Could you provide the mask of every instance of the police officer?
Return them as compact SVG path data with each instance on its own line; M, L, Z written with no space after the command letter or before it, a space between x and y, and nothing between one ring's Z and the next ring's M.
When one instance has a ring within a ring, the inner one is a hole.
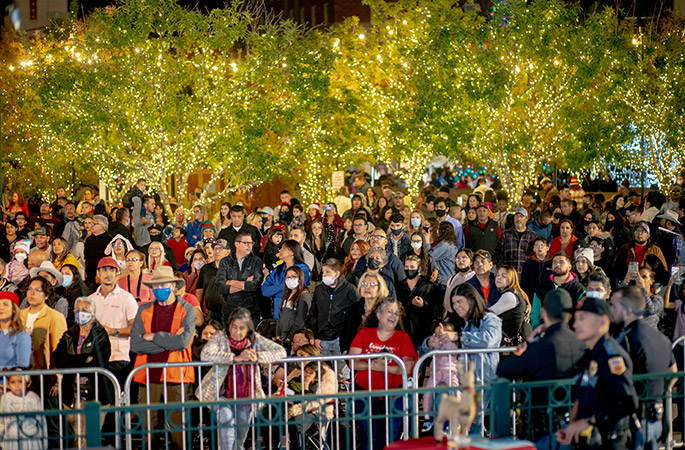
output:
M662 374L668 372L676 372L677 368L669 339L655 328L646 323L643 319L646 303L643 293L637 287L623 287L613 294L611 301L611 313L612 321L622 329L615 340L628 352L632 361L634 374ZM650 400L641 412L643 420L646 444L645 448L659 449L658 441L663 429L663 403L660 399L664 397L664 379L661 377L649 380L647 386L639 384L635 387L640 395L646 395ZM648 392L642 392L646 386Z
M544 323L535 331L539 333L531 343L523 342L511 356L500 361L497 371L497 376L512 380L535 381L568 378L574 376L576 365L583 355L586 346L568 326L573 306L572 298L566 290L560 288L547 292L540 312ZM536 447L540 449L554 448L555 440L549 427L547 413L554 413L543 408L532 408L528 438L536 441ZM548 401L547 388L533 390L531 400L534 405L547 405Z
M578 443L588 448L617 449L627 449L632 440L631 425L632 417L637 409L637 397L632 380L632 363L626 351L615 342L608 334L610 322L610 306L606 301L587 297L578 307L575 316L575 332L577 337L585 343L588 349L580 362L585 371L578 379L576 384L577 398L572 411L570 424L556 432L557 441L563 445Z

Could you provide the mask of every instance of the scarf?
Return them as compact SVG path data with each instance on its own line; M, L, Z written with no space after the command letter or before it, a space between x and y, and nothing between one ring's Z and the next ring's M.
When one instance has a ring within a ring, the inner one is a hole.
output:
M256 385L254 384L256 364L240 364L238 365L232 365L229 369L226 388L226 397L230 399L245 398L251 398L256 396ZM229 335L229 345L234 354L251 347L252 343L247 337L239 341L233 340Z

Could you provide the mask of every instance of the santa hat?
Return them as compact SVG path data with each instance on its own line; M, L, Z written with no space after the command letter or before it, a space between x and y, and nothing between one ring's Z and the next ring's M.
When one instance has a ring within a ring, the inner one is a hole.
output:
M311 203L308 208L313 208L317 210L318 211L320 211L320 204L318 203Z
M580 186L578 180L576 176L572 176L570 182L570 188L573 190L579 190L580 188Z

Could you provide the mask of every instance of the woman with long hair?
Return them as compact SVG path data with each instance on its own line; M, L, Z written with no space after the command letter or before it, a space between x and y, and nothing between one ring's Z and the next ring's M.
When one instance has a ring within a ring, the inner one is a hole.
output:
M155 241L149 245L148 250L148 259L147 263L149 268L152 273L157 267L164 266L171 266L170 262L166 258L163 243Z
M515 346L521 343L532 333L529 316L531 306L527 295L520 287L518 279L517 271L514 267L507 265L503 265L497 268L497 272L495 278L495 284L499 292L500 296L496 303L491 306L490 310L499 316L502 321L502 346ZM527 328L524 323L528 323Z
M306 318L312 303L312 296L307 290L304 278L304 273L300 267L296 266L292 266L286 270L284 287L280 313L277 324L278 336L282 342L286 341L291 341L295 331L299 330L305 327L305 318Z
M183 274L186 281L186 292L195 295L196 291L196 287L200 271L204 265L207 257L205 253L202 249L194 249L191 254L187 271Z
M201 352L201 361L209 361L219 364L208 372L202 380L201 386L196 393L196 397L202 401L216 401L223 397L229 399L251 399L250 403L245 403L235 406L220 406L216 412L219 441L218 449L241 449L251 428L251 422L258 412L256 400L266 397L261 380L260 369L268 370L271 364L287 356L285 348L257 333L249 310L245 308L238 308L231 313L224 330L217 331L209 340ZM231 363L248 363L227 366ZM226 387L222 394L222 386Z
M6 209L3 205L2 209L3 213L11 219L15 218L16 213L23 212L27 217L29 214L28 206L22 193L15 190L12 194L11 202Z
M445 285L450 278L455 274L455 259L458 249L458 244L453 225L448 222L441 222L438 228L437 238L431 246L429 253L434 259L439 271L437 279L437 283Z
M0 301L0 345L3 350L0 354L0 370L11 370L18 367L25 368L29 368L31 353L31 337L25 329L24 325L21 319L19 306L11 300L3 297Z
M416 233L422 232L422 226L426 219L423 213L419 210L415 210L410 213L410 217L409 224L406 231L408 235L412 235Z
M215 229L218 236L221 230L230 226L231 224L230 212L231 210L231 204L228 202L223 202L220 207L218 220L215 224Z
M381 219L381 215L383 210L388 206L388 201L384 196L380 196L376 202L375 206L373 210L373 216L375 221L377 221Z
M370 212L364 205L364 200L360 194L354 194L351 200L352 207L343 214L343 218L348 217L354 218L358 214L364 214L369 222L373 222L373 218Z
M61 297L65 298L68 304L68 317L73 318L74 305L77 298L87 296L88 294L84 280L76 266L71 264L65 264L59 269L63 279L61 286L54 289Z
M427 276L431 282L436 282L439 272L437 265L433 256L429 254L423 231L417 231L411 234L411 249L402 255L402 261L404 262L408 256L415 256L419 258L420 264L420 268L419 268L421 275Z
M57 270L61 270L62 266L69 265L75 266L77 269L80 269L80 265L77 259L71 252L67 240L61 237L53 237L49 258Z
M401 303L394 299L386 298L379 298L374 307L369 310L357 334L350 345L349 355L370 354L378 354L380 349L404 360L406 370L410 371L418 356L409 334L403 331L402 322L404 312ZM355 400L354 407L357 412L366 410L379 419L357 421L358 433L357 447L364 449L368 448L377 449L384 448L390 443L398 440L402 431L402 418L400 414L393 414L393 411L402 411L402 396L385 398L371 397ZM402 383L402 370L395 361L381 358L367 360L351 360L355 381L356 391L388 390L400 387ZM367 442L370 431L372 442ZM394 406L390 406L389 402L394 402Z
M321 221L316 220L312 222L306 241L310 248L317 262L321 263L333 255L329 253L330 242L326 238L324 231L324 227Z
M304 274L304 284L309 287L310 281L310 272L308 267L305 263L302 249L299 243L294 240L287 240L283 242L277 256L284 262L280 264L265 277L261 290L263 295L268 298L272 298L273 304L273 319L279 319L281 303L285 285L285 275L288 268L295 266L300 267Z
M346 278L348 282L353 278L354 270L359 260L368 253L369 249L371 248L369 243L363 240L357 240L352 244L350 248L350 252L347 258L345 259L343 267L343 274Z
M441 339L456 342L464 349L492 349L499 348L502 340L502 321L496 314L489 310L482 296L474 286L468 283L464 283L454 288L450 294L451 301L448 321L454 325L456 330L463 330L459 332L444 331ZM486 384L496 377L496 370L499 360L499 353L494 353L473 354L469 361L475 369L476 384Z

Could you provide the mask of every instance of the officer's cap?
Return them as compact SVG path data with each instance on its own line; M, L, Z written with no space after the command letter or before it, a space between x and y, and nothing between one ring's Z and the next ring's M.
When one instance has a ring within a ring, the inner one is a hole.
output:
M599 299L587 297L583 301L578 303L577 311L585 311L593 313L599 315L604 315L610 317L610 307L609 303L602 299Z
M570 295L563 287L549 291L544 298L544 308L548 315L555 318L561 318L563 312L572 312L573 308L573 303Z

